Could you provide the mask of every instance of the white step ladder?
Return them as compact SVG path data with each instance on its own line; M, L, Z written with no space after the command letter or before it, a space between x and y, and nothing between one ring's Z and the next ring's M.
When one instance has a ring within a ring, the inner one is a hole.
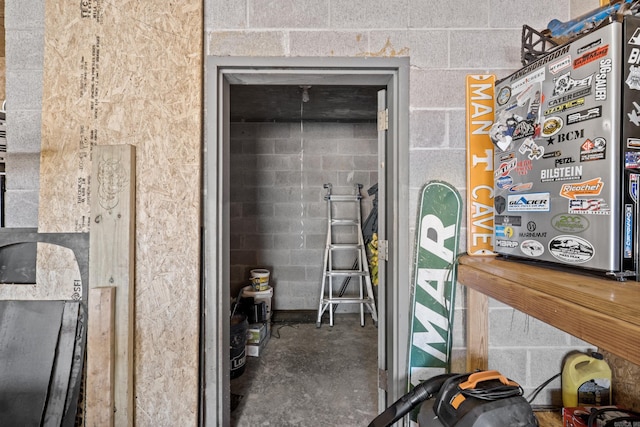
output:
M375 325L377 326L377 313L370 275L362 229L361 216L361 184L354 184L354 195L336 195L331 193L333 186L329 183L323 186L328 191L324 198L327 202L327 236L324 257L323 275L316 327L320 328L322 315L329 308L329 326L333 326L334 305L343 304L360 304L360 325L364 327L364 306L368 307ZM354 254L356 259L352 269L334 269L334 253L337 251ZM337 243L335 238L336 228L343 226L356 227L357 242L343 243ZM357 278L358 286L358 295L344 296L345 290L351 278ZM334 279L343 278L343 287L337 294L334 288Z

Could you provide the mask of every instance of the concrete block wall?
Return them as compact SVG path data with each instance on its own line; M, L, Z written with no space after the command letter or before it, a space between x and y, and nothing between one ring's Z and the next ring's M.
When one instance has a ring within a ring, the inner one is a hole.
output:
M521 0L464 0L453 2L413 0L326 0L322 1L252 0L233 2L209 0L205 7L206 51L209 55L230 56L311 56L388 57L401 56L410 58L410 223L413 235L419 190L431 179L445 180L456 186L465 199L465 100L464 83L466 74L495 74L500 78L520 68L520 37L523 23L542 30L553 17L565 21L600 6L598 0L543 0L536 2ZM498 303L490 301L490 365L517 380L529 391L559 371L562 356L570 350L591 348L587 344ZM454 352L454 370L464 370L465 316L464 289L459 286L456 300ZM557 380L534 403L552 403L560 384ZM467 250L463 240L460 251ZM414 268L409 260L407 268Z
M327 203L324 199L326 192L323 185L331 182L333 194L353 194L353 184L362 184L362 221L366 219L371 210L373 198L367 194L367 189L377 182L377 131L375 123L294 123L233 123L231 129L231 230L231 296L237 296L243 286L248 286L251 268L264 268L270 271L270 283L274 289L272 307L276 310L317 310L323 267L323 259L327 229ZM355 227L335 227L335 242L356 242ZM355 252L339 251L334 259L334 268L352 268ZM344 204L338 207L337 218L355 218L356 210ZM340 311L355 311L359 306L341 305ZM348 290L356 289L355 279Z
M6 227L38 227L39 170L40 158L41 123L44 52L44 28L45 0L5 1L6 60L7 160L6 166L5 223Z

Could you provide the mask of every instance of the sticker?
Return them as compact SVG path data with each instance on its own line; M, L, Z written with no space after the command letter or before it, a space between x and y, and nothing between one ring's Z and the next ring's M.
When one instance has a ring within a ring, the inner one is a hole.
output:
M608 45L605 45L594 50L590 51L579 57L575 60L573 64L573 68L576 69L594 61L603 57L607 56L608 52Z
M638 138L628 138L627 141L627 148L636 149L640 148L640 139Z
M511 144L513 138L512 137L516 125L522 118L514 114L509 113L505 111L501 111L490 129L489 134L492 143L502 151L506 151Z
M534 136L536 128L533 121L527 120L523 120L518 122L512 135L513 141L518 140L529 137Z
M580 161L583 162L597 160L602 160L606 158L606 140L601 137L597 137L592 140L588 139L583 142L580 147Z
M495 225L496 238L497 237L510 238L514 236L514 231L512 227L507 225L508 226L502 225Z
M528 193L530 194L514 195L508 195L508 206L507 210L510 212L546 212L550 211L550 197L549 193Z
M499 177L495 182L495 184L498 188L503 189L508 189L512 186L513 182L513 179L509 176Z
M516 81L511 84L511 90L512 96L517 94L525 90L530 84L539 82L543 82L546 78L546 73L544 67L534 71L528 75L517 81Z
M551 221L552 227L557 230L564 233L569 233L573 234L583 232L589 228L589 222L587 218L583 216L575 214L558 214L553 217Z
M550 108L545 110L544 115L547 116L555 113L562 112L566 110L582 106L585 102L585 98L578 98L580 99L575 99L559 105Z
M567 94L565 95L550 99L547 106L552 107L557 106L572 100L575 100L579 98L583 98L587 96L591 95L591 86L583 88Z
M636 102L634 100L633 104L635 108L631 113L627 113L631 123L632 123L636 126L640 126L640 115L639 117L640 109L640 105Z
M631 258L633 253L633 207L630 203L625 205L624 224L624 258Z
M577 130L564 133L557 134L556 138L552 137L547 138L547 144L552 146L555 142L559 143L576 140L584 137L584 129L580 129L582 130Z
M559 117L555 116L554 117L550 117L545 120L542 127L541 136L545 137L549 137L554 135L562 129L563 125L563 119Z
M544 248L543 244L538 241L534 240L526 240L521 243L520 248L521 252L529 256L533 257L537 257L541 256L544 252Z
M558 61L554 63L549 65L549 71L554 75L566 68L570 66L571 66L572 63L571 56L567 56Z
M568 212L572 214L579 214L602 215L610 215L610 210L606 202L602 199L577 199L575 200L569 200L569 207Z
M467 189L467 207L466 214L467 222L466 233L468 254L473 255L484 255L493 253L493 219L494 211L493 207L494 187L494 149L489 134L490 129L494 121L494 105L495 75L467 75L466 82L466 92L467 98L466 109L467 137L466 141Z
M516 103L518 107L523 107L526 103L528 101L531 99L533 91L533 84L528 84L516 97Z
M630 173L629 178L629 194L634 203L638 202L637 201L638 191L638 184L640 176L640 175L634 173Z
M640 168L640 152L626 152L625 155L625 168L634 169L636 169Z
M577 88L591 86L593 74L585 77L581 79L575 79L571 77L570 72L566 72L566 73L558 77L553 79L555 86L553 92L553 96L563 95L565 93Z
M595 47L600 45L602 43L602 39L598 39L586 45L579 48L578 47L577 53L579 54Z
M572 166L557 168L546 169L542 169L540 173L540 182L551 182L562 181L577 180L582 178L582 165L578 165L576 166Z
M560 196L573 200L579 197L583 197L596 196L600 194L604 186L601 177L596 178L579 183L567 183L562 185L560 192Z
M528 158L532 160L537 160L541 158L544 154L544 147L538 146L532 138L527 138L519 148L519 152L524 155L528 152Z
M548 54L536 61L530 64L516 72L511 76L511 82L521 78L532 71L557 59L568 53L570 48L570 44L565 46L557 49Z
M599 70L596 75L595 88L595 101L605 101L607 98L607 74L612 71L612 59L602 59L599 64Z
M521 226L521 221L522 217L520 216L506 215L496 215L495 218L495 223L497 224L499 223L503 225Z
M629 69L629 74L625 82L629 88L629 89L634 90L640 90L640 66L636 66L632 65Z
M519 234L519 238L546 238L547 236L547 232L520 232Z
M495 198L494 196L494 205L496 213L500 214L505 211L506 207L506 200L504 197L500 196L496 196Z
M495 245L497 247L513 249L517 248L519 244L517 241L505 240L497 239Z
M549 242L549 252L558 260L568 263L583 263L588 261L593 258L595 251L591 243L584 239L576 236L566 235L562 235L556 237Z
M522 183L513 185L509 188L509 192L513 193L527 191L531 190L533 186L533 185L532 181L528 183Z
M510 171L514 169L516 167L517 163L517 159L514 158L514 159L501 163L496 169L494 173L494 179L499 179L500 177L504 177L508 175L509 175Z
M506 162L516 158L514 157L516 156L514 152L510 152L506 153L500 153L499 160L501 162Z
M597 106L588 109L573 113L567 115L566 122L567 126L573 124L592 119L601 117L602 113L602 106Z
M518 174L518 175L523 176L528 174L532 169L532 161L530 160L525 159L517 162L516 170Z
M497 104L501 106L507 103L511 97L511 91L510 87L506 86L502 88L501 88L498 94L497 99Z
M571 157L563 157L565 158L554 159L555 167L558 167L564 165L576 163L574 159Z
M548 159L546 158L551 158L558 157L562 155L562 152L559 150L556 150L554 151L545 152L543 156L543 158Z

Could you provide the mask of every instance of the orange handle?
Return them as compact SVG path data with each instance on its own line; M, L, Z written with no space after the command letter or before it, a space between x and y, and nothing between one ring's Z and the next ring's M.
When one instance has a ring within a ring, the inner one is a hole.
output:
M476 387L479 382L497 379L503 384L518 387L518 384L510 380L495 370L488 371L482 371L471 374L466 381L460 384L459 387L462 389L471 389Z

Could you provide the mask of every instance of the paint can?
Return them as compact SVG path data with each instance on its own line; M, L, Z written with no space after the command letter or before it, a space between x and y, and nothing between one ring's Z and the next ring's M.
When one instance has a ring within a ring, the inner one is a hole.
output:
M269 280L270 272L265 269L252 269L250 272L251 276L250 280L254 290L257 291L266 291L269 287Z
M242 375L245 369L246 359L246 346L248 326L247 316L244 314L234 314L230 320L230 378L233 379Z
M268 286L266 290L262 291L255 291L252 286L247 286L243 288L242 295L243 298L253 298L255 303L265 302L266 313L268 321L271 317L271 304L273 293L273 287Z

